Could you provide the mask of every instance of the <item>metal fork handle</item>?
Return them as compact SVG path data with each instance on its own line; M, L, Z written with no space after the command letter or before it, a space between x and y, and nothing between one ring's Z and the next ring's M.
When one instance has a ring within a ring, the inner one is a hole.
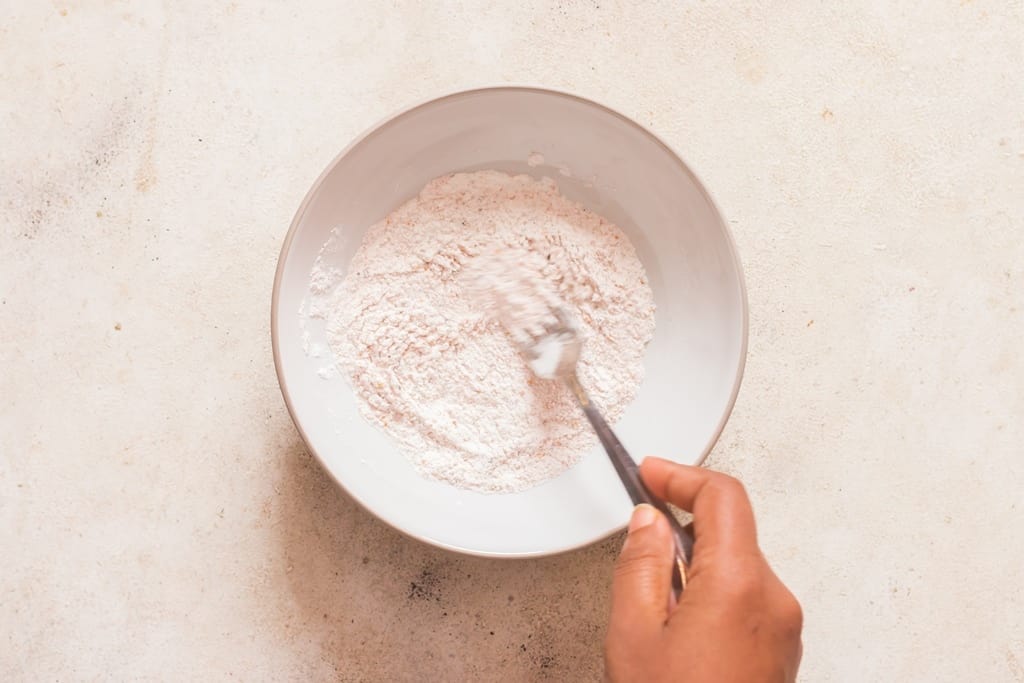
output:
M673 595L677 602L686 585L686 573L692 559L694 540L692 528L680 524L665 502L651 493L640 477L638 466L621 443L599 410L579 383L575 373L570 373L564 378L599 438L634 505L648 504L662 512L668 521L671 529L674 541L675 560L673 564L672 581Z

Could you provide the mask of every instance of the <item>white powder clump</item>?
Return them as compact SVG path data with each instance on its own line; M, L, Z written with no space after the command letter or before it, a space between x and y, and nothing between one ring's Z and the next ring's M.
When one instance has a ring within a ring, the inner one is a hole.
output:
M610 222L560 195L554 181L485 171L444 176L429 183L420 193L367 231L344 276L319 257L311 277L311 291L321 298L317 313L325 317L329 345L342 375L349 380L365 417L385 430L422 474L464 489L486 492L514 492L533 486L566 470L597 442L571 394L561 383L535 378L500 322L479 303L479 277L466 276L478 256L509 258L544 291L568 308L585 343L577 366L580 380L611 421L618 419L635 394L643 377L642 355L654 332L654 302L642 265L624 232Z
M503 325L514 343L520 348L529 347L549 329L560 324L555 312L569 308L560 296L556 281L548 275L559 267L552 265L545 255L522 249L511 250L506 247L498 252L480 254L468 263L462 276L462 283L477 308L487 312Z
M531 252L517 251L502 251L478 256L469 263L462 278L468 292L476 299L478 306L500 322L535 374L541 378L556 379L560 377L559 373L573 368L578 357L580 344L578 328L569 306L562 300L554 283L544 275L551 262Z

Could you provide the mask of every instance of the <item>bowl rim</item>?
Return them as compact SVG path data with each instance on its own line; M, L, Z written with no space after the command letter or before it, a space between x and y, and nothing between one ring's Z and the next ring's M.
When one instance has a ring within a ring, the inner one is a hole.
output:
M474 550L408 531L387 519L371 508L342 482L310 442L294 407L283 370L279 341L279 299L285 264L294 238L312 200L327 177L347 154L366 139L392 122L417 110L443 101L468 95L495 91L540 93L569 99L603 110L647 136L664 149L688 176L711 207L725 238L737 275L741 299L742 337L735 379L726 408L713 434L700 453L695 465L702 465L719 440L734 409L745 373L749 338L749 307L746 280L734 237L720 208L700 178L678 151L647 127L630 117L609 106L572 92L544 86L519 84L501 84L460 89L418 101L381 118L350 141L326 166L306 193L295 213L280 249L273 284L270 327L273 356L278 383L290 417L306 448L340 489L366 511L405 536L445 550L478 557L509 559L526 559L560 555L587 547L621 532L626 524L573 545L553 550L506 553Z

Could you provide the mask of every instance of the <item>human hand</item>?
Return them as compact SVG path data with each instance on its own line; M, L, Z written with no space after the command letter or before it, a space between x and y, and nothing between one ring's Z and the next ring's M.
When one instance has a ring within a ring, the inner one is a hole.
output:
M628 535L616 567L612 591L612 607L605 652L607 677L614 682L683 681L687 683L794 682L801 655L802 612L798 601L774 574L757 545L754 515L741 482L724 474L649 457L640 466L643 481L654 494L693 514L695 543L685 589L677 605L672 605L671 590L673 543L669 525L662 514L648 505L637 505L630 522Z

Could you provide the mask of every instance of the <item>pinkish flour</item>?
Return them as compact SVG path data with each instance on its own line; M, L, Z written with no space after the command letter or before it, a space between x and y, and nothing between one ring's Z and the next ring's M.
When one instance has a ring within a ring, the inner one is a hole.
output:
M643 377L642 357L654 330L654 300L642 266L630 242L618 227L560 195L553 181L486 171L441 177L429 183L418 195L368 230L345 275L317 260L310 287L325 303L317 313L327 318L328 341L340 371L352 386L365 417L385 430L423 475L466 489L487 492L513 492L533 486L564 471L597 442L574 400L560 383L534 378L503 327L476 304L464 271L481 254L512 253L525 273L540 280L572 310L585 341L578 369L580 380L612 421L618 418L634 396Z

